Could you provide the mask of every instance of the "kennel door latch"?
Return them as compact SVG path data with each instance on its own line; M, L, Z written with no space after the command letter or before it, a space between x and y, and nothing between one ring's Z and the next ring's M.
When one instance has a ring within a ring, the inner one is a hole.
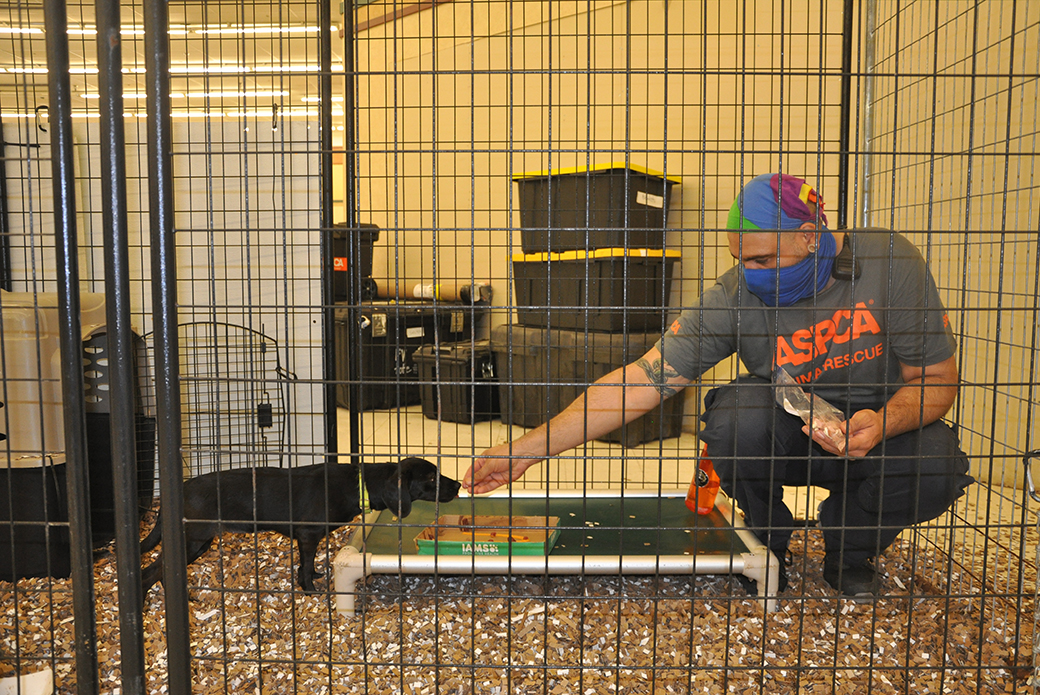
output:
M273 405L269 402L257 404L257 426L262 429L273 427Z
M1040 450L1035 450L1025 455L1024 459L1027 491L1034 501L1040 502L1040 494L1037 490L1033 480L1031 459L1036 458L1040 458Z

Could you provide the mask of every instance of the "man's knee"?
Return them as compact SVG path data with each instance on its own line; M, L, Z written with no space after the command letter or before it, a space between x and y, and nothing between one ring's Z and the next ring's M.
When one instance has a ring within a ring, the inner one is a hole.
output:
M713 461L727 469L727 462L735 457L746 458L761 458L785 454L784 450L778 450L773 438L777 431L785 432L791 428L791 416L776 406L770 382L752 377L743 377L734 382L711 390L705 397L705 411L701 418L703 425L698 437L706 444Z
M959 447L955 433L944 423L936 422L919 431L904 434L890 440L891 445L882 451L885 455L876 462L877 470L860 484L856 497L859 506L868 513L879 514L881 519L899 520L907 525L929 521L943 514L975 479L967 475L968 459Z

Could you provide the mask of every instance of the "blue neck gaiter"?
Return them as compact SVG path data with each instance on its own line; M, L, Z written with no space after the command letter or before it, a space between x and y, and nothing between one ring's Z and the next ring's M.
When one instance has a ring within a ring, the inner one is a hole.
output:
M742 269L749 291L769 306L780 307L790 306L802 299L811 296L825 287L831 275L834 259L836 255L836 242L831 231L822 230L817 251L794 265L777 269Z

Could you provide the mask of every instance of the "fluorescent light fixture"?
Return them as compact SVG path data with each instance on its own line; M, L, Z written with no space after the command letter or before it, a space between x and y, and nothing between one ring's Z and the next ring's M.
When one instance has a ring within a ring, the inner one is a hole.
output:
M247 73L266 74L293 73L321 73L320 66L312 64L277 64L255 65L188 63L190 64L171 65L170 72L181 75L202 74L228 74ZM345 69L342 64L331 65L332 73L341 72Z
M185 119L203 118L216 120L225 119L254 119L262 121L270 119L272 114L270 110L257 110L228 112L218 111L173 110L170 117ZM290 110L278 112L279 117L298 118L317 118L318 112L311 110ZM29 112L0 112L0 118L7 119L36 119L35 113ZM75 111L71 113L72 117L78 119L95 119L100 118L100 112L92 110L86 111ZM141 110L124 112L124 118L135 118L142 119L147 117L147 111ZM344 126L333 126L337 130L344 130Z
M253 110L248 110L228 112L224 115L229 118L272 118L272 110L255 109ZM285 117L318 117L319 113L316 110L302 109L279 110L278 115Z
M320 97L314 96L308 96L300 98L303 103L316 103L320 102ZM345 101L343 97L336 96L331 96L331 103L341 102Z
M190 92L186 94L187 98L270 98L285 97L289 95L289 91L230 91L226 92Z
M190 30L194 33L204 35L210 34L221 35L228 34L239 35L273 34L316 33L321 29L317 26L256 25L211 25Z
M125 93L122 95L124 100L143 100L147 98L147 93ZM79 95L81 99L95 100L100 98L100 93L84 93ZM182 93L172 93L168 96L172 98L182 98L186 95Z
M169 35L207 34L222 35L246 35L269 34L273 35L292 34L311 34L320 32L320 27L316 25L217 25L194 27L183 25L170 25ZM43 28L36 26L0 26L0 35L35 34L43 35ZM94 35L98 32L96 26L87 24L68 28L66 32L70 35ZM145 35L145 30L138 26L121 27L121 35ZM338 27L333 26L329 28L338 32Z
M67 35L96 35L97 31L96 26L86 25L80 27L67 29ZM120 33L122 35L144 35L145 33L144 28L130 27L128 28L121 28Z

